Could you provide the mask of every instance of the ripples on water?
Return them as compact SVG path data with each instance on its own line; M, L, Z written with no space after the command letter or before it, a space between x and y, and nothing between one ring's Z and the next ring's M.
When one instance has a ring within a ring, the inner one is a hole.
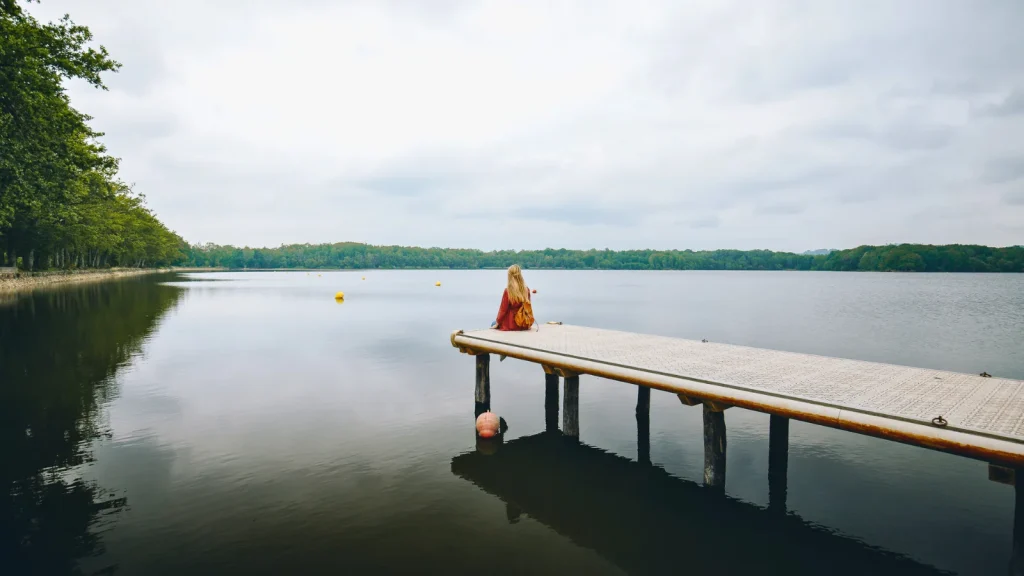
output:
M703 460L700 410L683 408L672 394L652 393L649 463L639 463L633 387L586 377L581 378L581 444L567 443L545 427L543 376L537 366L512 360L491 363L493 406L511 425L503 445L477 448L472 431L473 363L447 343L451 329L485 326L493 318L503 284L504 271L361 272L199 274L67 287L0 301L0 482L6 487L0 557L5 574L116 571L121 574L361 572L634 573L660 572L820 574L1005 573L1010 560L1013 489L988 481L984 463L795 422L790 432L788 513L767 508L767 416L737 409L727 412L729 475L725 499L700 487ZM1024 378L1024 276L789 273L528 272L539 319L967 372ZM332 301L339 288L347 293L343 304Z

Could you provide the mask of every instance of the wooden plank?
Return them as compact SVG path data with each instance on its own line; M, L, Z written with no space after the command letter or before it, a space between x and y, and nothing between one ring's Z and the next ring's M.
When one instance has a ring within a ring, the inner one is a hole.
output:
M566 325L543 325L538 332L508 332L485 330L452 333L452 344L476 352L492 352L546 365L565 374L588 374L664 390L724 406L732 405L1017 467L1024 467L1024 381L1014 380L795 353Z

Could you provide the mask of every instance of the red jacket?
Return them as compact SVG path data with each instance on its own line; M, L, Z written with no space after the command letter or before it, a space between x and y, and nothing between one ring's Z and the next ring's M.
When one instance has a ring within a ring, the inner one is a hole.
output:
M509 301L507 288L503 293L496 321L498 325L497 328L504 331L517 331L526 330L530 328L522 328L516 325L515 320L515 315L522 306L521 302L513 304ZM527 290L528 299L530 299L529 290Z

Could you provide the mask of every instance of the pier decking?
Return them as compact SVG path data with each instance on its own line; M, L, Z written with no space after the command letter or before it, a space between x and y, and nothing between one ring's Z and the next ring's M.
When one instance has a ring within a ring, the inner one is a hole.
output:
M581 374L637 384L637 470L650 470L650 389L676 393L684 406L703 406L704 489L725 499L727 437L725 411L733 406L769 413L768 511L787 511L788 434L790 418L956 454L989 462L989 479L1015 485L1013 540L1009 574L1024 576L1024 381L754 348L558 324L544 324L537 332L458 331L451 333L451 344L476 359L476 413L491 409L490 358L491 353L541 364L545 374L545 441L517 440L500 449L503 438L477 439L477 450L485 456L467 455L452 461L453 471L498 494L504 494L536 515L547 514L548 503L575 499L591 483L602 483L602 473L584 471L574 476L572 467L581 463L571 456L588 452L571 448L579 439L579 403ZM516 461L521 452L543 458L546 446L556 447L559 471L550 478L572 479L565 495L553 488L559 482L546 477L536 485L540 504L514 489L535 481L536 470L529 470L526 481L499 463ZM852 567L874 564L877 559L836 541L835 558ZM598 548L632 566L636 558L602 542ZM599 502L616 501L606 495L622 485L622 474L616 474L612 487L604 486ZM706 529L719 525L725 504L701 524ZM558 426L560 377L563 381L561 430ZM781 529L781 525L757 533L755 540ZM916 568L926 574L929 567L906 565L901 572ZM649 526L645 520L627 527ZM667 489L669 496L684 489ZM712 557L726 558L728 550ZM877 571L855 569L853 574ZM551 526L562 525L555 517ZM797 527L799 534L811 533Z
M473 356L493 353L541 364L549 375L556 374L565 378L564 432L578 437L578 375L591 375L675 393L685 405L703 404L705 411L706 459L712 477L720 454L724 484L725 431L721 411L733 405L774 415L773 431L784 417L962 455L1013 468L1024 468L1024 385L1022 381L665 337L567 325L544 324L535 332L503 332L494 330L458 331L451 335L452 345ZM488 362L482 357L478 359L477 402L490 402ZM646 408L642 390L637 407L638 418Z

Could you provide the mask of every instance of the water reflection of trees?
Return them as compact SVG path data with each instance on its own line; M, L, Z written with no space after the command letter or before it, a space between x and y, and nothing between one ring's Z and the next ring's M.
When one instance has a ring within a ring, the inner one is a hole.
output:
M105 433L100 409L116 394L115 373L141 351L142 345L161 317L176 304L183 291L148 279L76 286L38 292L5 301L0 308L0 463L0 485L4 491L0 506L0 565L5 573L79 573L78 560L104 552L99 533L126 504L125 499L82 477L82 467L92 459L91 444Z

